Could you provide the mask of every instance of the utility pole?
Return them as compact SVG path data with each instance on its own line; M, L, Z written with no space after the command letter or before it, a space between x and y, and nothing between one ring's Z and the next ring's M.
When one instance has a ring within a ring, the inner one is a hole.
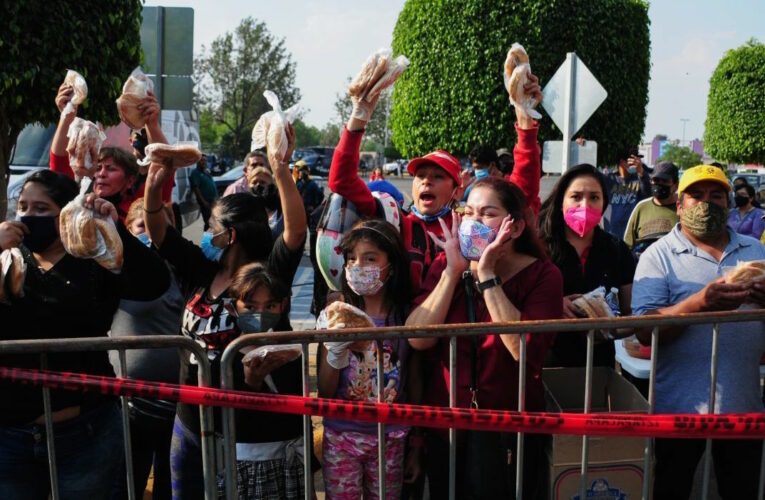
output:
M683 130L681 146L685 145L685 141L686 125L689 120L690 119L685 118L681 118L680 121L683 122Z

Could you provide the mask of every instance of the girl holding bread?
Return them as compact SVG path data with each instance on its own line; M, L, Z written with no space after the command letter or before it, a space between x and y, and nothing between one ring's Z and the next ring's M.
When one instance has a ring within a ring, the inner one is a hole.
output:
M563 313L566 318L586 317L587 313L572 303L584 294L603 286L608 292L612 288L618 289L620 311L623 316L631 315L630 302L635 262L628 246L599 227L599 223L608 203L605 177L597 168L588 164L580 164L569 169L563 174L542 206L539 221L540 236L546 246L551 259L563 274ZM586 359L586 333L568 333L558 336L546 362L548 366L584 367ZM614 367L615 352L612 340L595 344L593 365ZM631 334L630 330L618 332L621 337Z
M343 273L343 301L331 304L321 313L317 326L323 328L384 327L404 324L408 311L411 291L408 256L397 228L388 222L374 219L360 222L342 238L341 248L345 262ZM418 402L420 390L418 359L411 355L405 338L383 341L383 353L378 352L375 342L333 342L322 345L318 377L318 390L321 397L360 401L377 401L378 378L383 377L379 385L383 389L385 402ZM323 473L327 498L344 499L378 498L378 447L377 424L324 418ZM385 427L386 484L386 498L399 498L404 480L415 479L419 449L412 448L405 467L405 451L408 426L389 425ZM383 356L384 374L377 374L377 356Z
M131 235L119 221L114 205L91 194L86 196L82 209L95 211L101 222L107 222L120 241L121 271L117 273L106 269L103 261L74 257L66 251L61 237L72 223L63 209L78 195L78 187L72 178L46 170L40 170L29 176L23 185L18 204L18 220L0 222L0 246L2 250L19 249L25 264L22 289L0 305L0 320L4 339L63 339L79 337L106 337L120 300L151 301L161 296L169 286L169 274L162 260ZM108 498L123 463L123 439L120 413L116 398L88 392L51 390L51 406L56 448L59 493L62 498ZM45 446L46 436L41 387L2 381L0 385L3 397L0 401L0 498L48 499L50 492L47 458L37 454ZM48 370L115 376L106 351L51 353L47 355ZM40 369L39 355L12 354L0 357L1 366ZM83 238L83 246L96 244Z
M213 373L219 373L221 353L231 341L241 334L236 315L236 301L230 292L231 283L241 268L253 262L259 262L285 283L291 284L301 259L306 237L306 215L300 195L289 171L288 162L294 148L295 136L291 126L287 126L288 147L283 157L277 157L277 152L269 151L274 180L280 194L281 209L284 215L284 231L276 238L272 238L264 201L250 193L238 193L218 199L213 206L208 231L203 234L201 247L183 238L168 222L162 210L162 186L174 177L174 167L152 161L148 172L144 202L144 219L146 231L157 251L175 268L185 303L180 333L206 346ZM174 498L185 499L203 498L199 412L196 406L179 404L171 447L171 469ZM184 383L196 384L197 367L195 358L185 357L182 361L181 370Z

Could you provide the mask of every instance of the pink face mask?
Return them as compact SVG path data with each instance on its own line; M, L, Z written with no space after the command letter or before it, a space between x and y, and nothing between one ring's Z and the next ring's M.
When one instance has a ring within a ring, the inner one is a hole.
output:
M569 227L577 234L581 237L590 232L600 221L602 213L601 210L592 208L587 206L585 207L578 206L564 211L564 220Z

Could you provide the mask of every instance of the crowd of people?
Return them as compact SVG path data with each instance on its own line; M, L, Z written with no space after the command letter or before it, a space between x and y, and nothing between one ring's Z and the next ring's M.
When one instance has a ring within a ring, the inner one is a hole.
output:
M329 170L327 201L303 163L289 172L296 134L286 126L287 151L252 151L244 158L244 175L219 197L202 161L190 179L206 226L199 246L177 232L169 205L175 170L159 160L139 168L147 144L164 141L156 98L151 94L139 106L147 125L132 135L132 150L102 147L85 207L114 222L125 250L120 274L66 253L58 228L59 213L80 192L66 153L66 133L76 113L62 114L51 146L50 168L28 176L19 198L17 219L0 223L0 249L20 248L27 266L22 293L0 304L0 320L7 339L156 335L185 335L204 347L218 386L221 356L227 345L241 334L290 330L291 286L309 238L311 253L323 243L322 223L335 208L355 222L344 229L336 249L340 270L312 255L318 289L313 301L317 313L337 299L362 310L376 327L541 320L586 317L576 300L601 287L610 292L615 315L658 315L765 307L765 282L729 284L723 270L741 261L764 260L762 209L754 208L754 189L736 180L733 191L720 167L702 164L680 174L675 164L659 163L650 173L635 149L626 148L614 174L583 163L566 170L544 202L540 198L541 161L537 123L523 107L515 107L516 144L511 151L480 144L470 153L471 175L449 151L437 150L407 163L412 180L411 205L404 208L403 195L377 171L368 185L358 173L361 141L378 99L351 98L354 109L344 127ZM235 411L238 498L303 498L305 461L321 469L328 499L377 498L378 435L377 425L325 417L320 457L303 455L303 421L297 416L239 410ZM756 321L721 326L716 408L708 408L712 325L661 328L655 398L657 413L763 412L758 366L765 347L765 324ZM354 401L377 401L378 376L385 402L449 406L449 344L448 339L402 338L376 343L325 342L318 352L318 395ZM127 490L118 401L108 396L56 390L51 395L61 498L124 498ZM195 499L204 497L199 407L165 401L129 398L135 489L142 492L153 467L155 498ZM505 498L514 491L517 456L524 455L523 498L544 498L547 436L530 434L519 451L513 433L458 432L457 498ZM42 396L40 388L0 382L6 396L0 404L0 497L46 499L49 493ZM456 402L460 408L516 410L521 334L497 334L458 339ZM420 498L426 476L431 499L448 497L448 438L444 431L389 424L385 429L386 497ZM117 357L98 352L49 354L48 369L197 385L198 359L172 350L129 351L126 373L120 373ZM585 333L527 335L526 411L545 411L542 368L585 366ZM713 453L720 494L725 498L755 498L762 445L760 441L715 441ZM688 498L704 441L656 439L654 497L658 499ZM277 394L302 394L300 359L245 356L242 352L234 366L234 389ZM632 335L650 344L650 331L623 328L600 335L594 351L595 366L615 367L614 341ZM4 355L3 366L40 368L36 355ZM538 103L543 99L538 79L530 73L524 91ZM61 111L72 100L72 89L63 84L54 100ZM377 374L377 356L383 356L384 374ZM225 495L223 473L218 474L218 488ZM216 411L214 428L221 431L220 414Z

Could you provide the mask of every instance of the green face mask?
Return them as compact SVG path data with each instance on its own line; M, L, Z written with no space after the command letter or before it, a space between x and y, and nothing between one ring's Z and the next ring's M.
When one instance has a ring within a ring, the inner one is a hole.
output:
M728 217L728 209L713 203L705 202L701 202L692 207L684 209L681 217L681 221L684 228L693 235L701 239L713 238L722 234L726 229Z

